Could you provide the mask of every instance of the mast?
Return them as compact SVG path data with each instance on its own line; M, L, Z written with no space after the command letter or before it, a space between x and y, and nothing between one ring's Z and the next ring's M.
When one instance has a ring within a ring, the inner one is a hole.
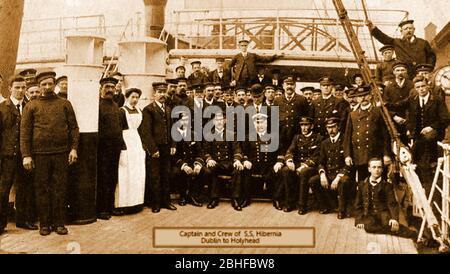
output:
M365 82L370 84L372 94L375 102L381 102L380 107L383 119L388 129L392 142L392 149L400 169L401 174L411 189L417 205L422 214L422 218L426 220L434 239L440 243L440 250L448 250L448 247L442 238L442 234L437 220L427 199L426 194L411 162L411 154L408 148L401 142L399 134L393 122L387 109L384 105L382 97L378 86L372 74L369 64L350 20L348 16L348 12L343 4L342 0L332 0L347 38L358 65L364 78Z

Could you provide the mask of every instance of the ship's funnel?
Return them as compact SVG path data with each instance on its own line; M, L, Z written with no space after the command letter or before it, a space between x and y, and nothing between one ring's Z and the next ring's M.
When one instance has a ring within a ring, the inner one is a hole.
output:
M167 0L144 0L145 7L146 29L146 35L155 38L159 38L162 30L163 30L165 22L165 7L167 3Z

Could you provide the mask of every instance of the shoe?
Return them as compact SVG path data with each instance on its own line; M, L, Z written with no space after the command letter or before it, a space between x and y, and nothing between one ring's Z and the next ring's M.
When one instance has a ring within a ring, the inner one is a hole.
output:
M38 230L39 228L38 226L32 223L26 222L25 223L21 224L23 223L16 224L16 227L28 230Z
M274 202L273 200L273 205L275 209L280 210L282 210L282 208L279 202L280 201L275 200Z
M292 208L288 206L284 206L282 210L284 211L282 212L291 212L292 210Z
M342 219L346 218L346 216L345 212L340 212L342 211L338 212L337 217L337 219Z
M322 209L318 212L321 214L326 214L330 213L330 210L328 209Z
M181 198L178 203L180 206L184 206L188 203L187 202L185 198Z
M304 215L307 214L307 210L305 208L301 208L298 210L298 214L300 215Z
M125 215L125 211L121 209L115 209L112 211L112 215L117 216L123 216Z
M152 207L152 213L159 213L160 211L160 207Z
M250 199L244 199L241 204L241 207L244 208L250 205L251 204Z
M240 204L237 200L238 199L233 199L232 202L232 207L237 211L242 211L242 208Z
M56 229L56 233L59 235L67 235L68 233L67 227L66 229L64 226L58 226Z
M177 209L173 204L170 203L166 204L162 207L167 209L170 210L177 210Z
M209 209L213 209L219 205L219 203L218 199L212 199L209 203L207 207Z
M39 231L39 234L42 236L47 236L51 234L51 231L50 227L41 227Z
M189 199L189 203L194 206L198 207L202 207L203 205L203 204L197 201L194 197L190 197Z
M103 212L98 214L98 218L103 220L107 220L111 219L111 214L106 212Z

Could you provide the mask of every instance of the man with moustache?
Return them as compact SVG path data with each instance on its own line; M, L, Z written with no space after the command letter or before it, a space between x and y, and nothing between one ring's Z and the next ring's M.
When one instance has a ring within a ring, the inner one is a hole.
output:
M355 168L353 169L358 172L358 181L362 180L368 176L368 163L369 159L375 157L383 159L385 165L391 164L390 153L390 139L379 107L372 105L372 96L370 92L370 86L362 86L354 89L348 97L355 97L360 107L356 110L351 112L347 121L344 137L344 143L343 147L346 166Z
M295 94L295 87L296 85L293 76L288 75L283 78L283 88L285 92L283 97L275 99L274 106L279 106L279 111L280 145L279 153L284 155L287 149L291 143L294 136L296 134L299 132L299 117L311 117L311 109L308 103L306 98L301 95Z
M33 212L35 208L34 201L34 195L32 183L26 173L22 164L22 159L20 151L20 126L21 118L25 105L24 98L26 86L25 79L19 75L11 79L9 84L11 96L0 104L0 149L1 163L0 198L0 235L3 233L7 225L8 207L9 196L12 185L16 181L16 227L32 230L36 230L39 228L34 224L34 220Z
M122 118L120 108L114 100L114 94L119 80L112 77L108 77L100 80L101 85L99 106L99 124L98 133L99 139L97 155L98 167L97 190L97 218L105 220L110 219L114 208L115 191L118 180L118 176L119 162L121 150L126 150L126 146L123 137L122 132L126 122Z
M311 86L308 86L301 89L302 94L307 100L309 105L311 106L312 104L313 97L313 93L315 89L315 88Z
M231 79L231 74L230 70L225 68L224 66L225 62L225 58L216 58L216 61L217 69L211 72L209 76L209 80L214 83L217 83L223 86L224 85L230 85Z
M333 81L329 76L324 76L319 80L320 84L321 93L321 97L313 102L313 114L315 127L315 131L325 137L328 135L325 126L325 121L331 114L340 118L340 131L344 132L348 114L349 110L349 106L347 102L343 99L336 98L332 93L333 87Z
M393 38L385 34L381 30L374 26L372 22L368 20L367 24L370 30L372 36L376 38L380 42L385 45L393 45L398 60L405 62L408 70L410 79L414 78L414 70L416 65L421 64L428 64L434 67L436 62L436 55L429 42L423 39L416 37L415 34L414 20L406 20L399 23L399 27L401 30L402 38Z
M182 105L187 106L191 100L187 95L186 93L187 89L187 84L188 82L186 78L178 78L177 81L177 85L176 92L173 96L172 102L173 104L173 106L178 106Z
M167 92L167 83L163 82L155 82L153 85L155 101L143 109L143 119L139 129L144 149L147 153L147 174L151 174L149 180L146 185L146 203L151 205L153 213L159 213L161 208L172 210L178 209L171 203L170 196L170 188L169 181L171 156L175 155L176 151L176 146L171 136L171 129L172 125L171 110L166 104Z
M192 86L197 85L203 85L208 81L207 77L208 78L205 74L201 72L201 62L197 60L191 63L193 73L188 77L188 84Z
M39 84L41 95L27 104L23 111L20 132L20 146L24 168L29 171L34 170L34 184L40 224L40 235L47 236L54 230L60 235L65 235L69 232L65 227L66 197L68 166L76 162L78 157L77 152L79 137L79 130L74 111L70 102L59 97L54 93L56 73L52 72L43 72L36 76L36 80Z
M320 150L320 144L324 138L320 134L313 132L313 119L309 117L301 117L299 122L301 134L295 135L284 157L285 165L281 170L281 185L284 196L282 200L283 210L285 212L290 212L295 206L295 202L297 202L298 208L298 214L302 215L306 214L308 209L309 181L311 177L317 174L317 170Z
M246 89L241 87L235 90L236 98L236 102L238 105L245 106L246 102Z

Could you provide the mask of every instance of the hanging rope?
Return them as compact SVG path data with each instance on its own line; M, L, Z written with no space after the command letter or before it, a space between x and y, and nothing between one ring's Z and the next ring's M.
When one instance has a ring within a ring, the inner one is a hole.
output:
M371 35L370 30L368 27L369 33L369 35L371 39L372 46L374 53L375 58L377 63L379 62L379 59L376 46L375 44L374 37ZM362 6L365 16L366 22L369 21L370 21L369 14L367 9L365 0L361 0Z

